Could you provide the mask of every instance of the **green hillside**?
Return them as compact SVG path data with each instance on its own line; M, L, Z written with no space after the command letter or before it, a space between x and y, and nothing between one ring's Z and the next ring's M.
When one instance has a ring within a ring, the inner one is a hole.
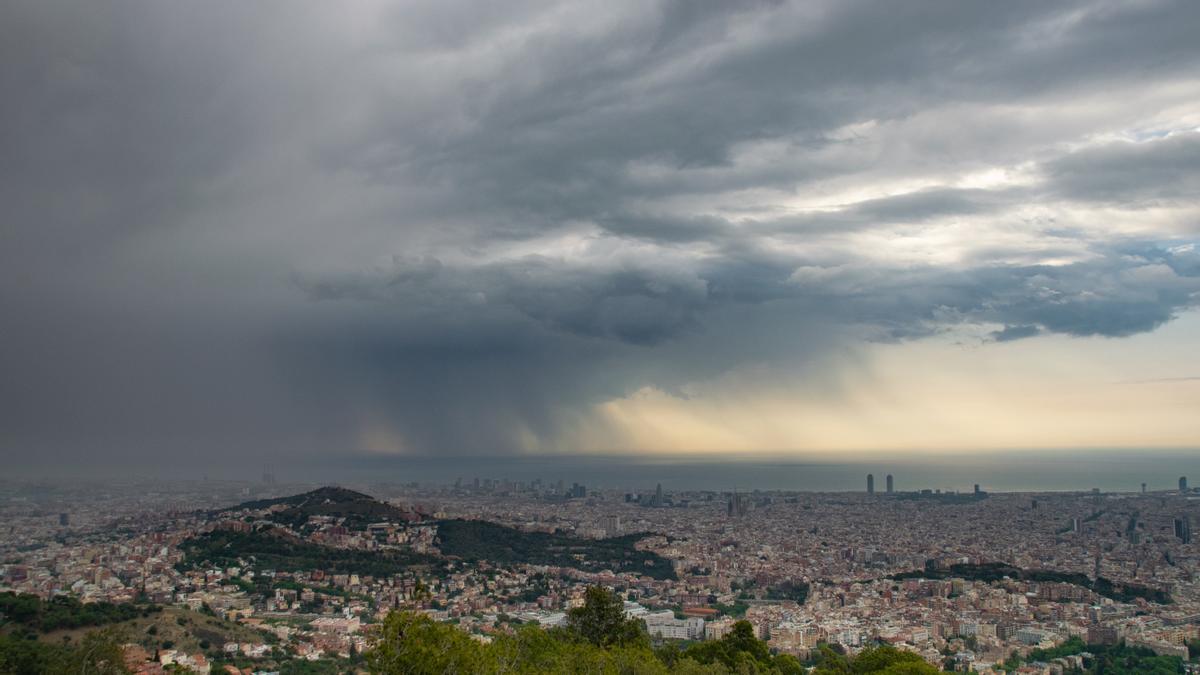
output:
M443 554L471 561L485 560L501 564L532 564L571 567L587 571L612 570L616 572L631 572L659 579L674 579L675 573L670 561L652 552L639 550L634 546L644 535L633 534L620 537L593 540L539 532L528 532L486 521L464 520L448 520L438 524L438 545Z
M313 570L321 570L331 573L353 573L377 576L387 576L400 573L414 566L436 566L442 563L437 557L409 551L368 551L337 548L315 544L262 531L242 532L215 530L184 541L180 546L186 555L182 567L193 568L206 566L229 567L252 561L256 568L290 572Z
M311 516L326 516L344 519L343 524L352 529L363 529L369 524L379 522L394 522L399 523L426 520L428 516L417 511L406 510L378 500L366 494L339 487L323 487L306 493L284 497L249 501L219 512L225 513L244 510L259 511L278 506L287 507L274 513L269 517L274 521L298 529L306 523Z

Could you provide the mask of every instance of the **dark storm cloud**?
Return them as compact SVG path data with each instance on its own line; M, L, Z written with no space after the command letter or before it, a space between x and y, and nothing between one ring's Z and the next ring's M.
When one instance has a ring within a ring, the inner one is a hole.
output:
M1048 163L1047 171L1056 189L1067 199L1102 201L1125 205L1141 205L1162 200L1187 200L1193 203L1200 198L1200 131L1190 131L1138 142L1115 142L1075 152Z
M116 462L197 453L197 462L363 451L470 453L560 449L574 434L595 433L589 407L649 385L673 392L749 363L794 370L836 368L837 346L864 340L904 340L979 325L997 342L1051 333L1119 337L1153 329L1197 304L1200 275L1194 248L1197 168L1195 3L906 3L883 8L873 3L405 3L381 9L321 4L38 2L0 8L0 292L0 443L6 460L25 453Z

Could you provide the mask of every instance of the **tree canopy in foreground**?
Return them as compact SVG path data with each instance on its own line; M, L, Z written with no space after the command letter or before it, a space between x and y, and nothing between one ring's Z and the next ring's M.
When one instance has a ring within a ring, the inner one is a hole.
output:
M435 622L426 616L405 612L391 613L383 625L379 645L366 655L371 672L383 675L426 675L452 673L476 673L488 675L550 673L582 673L634 675L700 674L719 675L734 673L792 675L806 672L800 661L791 655L771 653L767 643L757 638L750 623L740 620L723 639L693 644L682 650L677 647L652 649L642 622L624 617L620 599L605 589L593 588L588 590L583 606L570 611L566 627L546 630L532 625L521 626L515 633L498 635L489 643L481 642L452 625ZM885 646L865 650L853 659L828 650L821 652L816 673L877 673L889 675L916 675L939 672L916 655Z

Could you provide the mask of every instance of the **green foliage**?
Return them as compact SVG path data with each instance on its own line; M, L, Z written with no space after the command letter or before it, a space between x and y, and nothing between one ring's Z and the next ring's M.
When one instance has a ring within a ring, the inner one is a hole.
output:
M1088 645L1078 637L1072 637L1063 643L1051 649L1035 649L1030 651L1024 661L1029 662L1048 662L1054 659L1077 654L1091 654L1085 661L1086 666L1085 673L1116 675L1140 673L1148 673L1160 675L1184 673L1183 660L1178 657L1157 655L1151 650L1139 647L1129 647L1123 643L1116 645ZM1010 665L1006 660L1006 668Z
M66 667L60 672L83 673L95 673L99 675L112 675L129 673L125 667L121 645L123 634L112 628L89 632L83 639L79 647L67 650L62 660Z
M18 636L0 633L0 673L15 675L42 675L48 673L84 673L102 675L118 675L128 673L122 658L121 635L112 628L89 632L77 647L42 643L32 639L24 639Z
M573 640L561 632L557 634L532 626L524 626L513 635L501 635L489 644L481 644L453 626L437 623L424 616L405 613L392 613L384 623L380 644L365 656L370 672L382 675L439 675L451 673L534 675L544 673L595 673L607 675L665 675L671 671L646 647L598 647L588 642ZM674 672L725 672L721 671L678 670Z
M1108 675L1144 674L1155 675L1172 675L1185 672L1182 659L1174 656L1160 656L1146 648L1130 647L1122 643L1114 646L1092 645L1087 648L1094 655L1094 659L1088 665L1087 672Z
M773 600L792 600L799 604L803 604L807 599L810 589L809 584L801 582L786 581L778 585L768 588L766 598Z
M749 622L738 622L722 640L696 643L683 650L674 645L651 650L639 625L636 638L630 635L629 620L613 611L620 609L620 600L604 589L594 589L568 629L544 630L535 625L521 626L515 633L498 635L490 644L481 643L453 626L432 621L423 615L402 612L392 613L383 624L378 646L365 656L370 672L382 675L429 675L449 673L477 673L481 675L563 673L618 675L728 675L737 674L800 675L806 671L799 660L789 655L772 655L766 643L757 638ZM869 649L851 660L826 645L822 646L816 660L816 673L903 675L923 675L939 672L916 655L885 646Z
M369 524L379 522L404 522L416 519L423 519L425 515L406 511L390 504L381 502L366 494L338 487L324 487L305 493L281 498L257 500L243 503L225 511L240 510L262 510L279 504L288 508L270 514L270 519L297 529L305 524L311 516L328 516L342 519L343 525L352 529L363 530Z
M720 663L729 669L736 669L741 664L754 665L754 672L759 672L759 666L769 666L770 655L765 643L757 639L752 625L745 621L737 621L731 631L720 640L700 642L689 646L684 652L684 656L702 664Z
M865 649L853 658L848 658L829 645L820 645L815 660L815 668L809 672L813 675L852 675L870 673L884 675L931 675L940 671L916 654L899 650L889 645L882 645Z
M1044 662L1063 657L1078 654L1089 650L1084 640L1077 636L1072 636L1063 643L1052 648L1046 649L1035 648L1029 652L1025 661L1030 662L1042 661Z
M154 605L120 604L101 602L85 604L70 596L56 596L45 602L33 594L0 593L0 619L43 632L92 626L99 626L121 622L140 617L145 613L162 611L160 607Z
M721 613L734 618L743 618L750 607L746 602L736 601L732 604L716 604L715 606Z
M915 653L898 650L888 644L862 650L851 662L851 673L877 673L887 675L914 675L939 672L938 669L928 664L925 660Z
M483 673L489 660L488 648L452 626L436 623L425 616L401 612L388 615L382 627L382 637L378 645L367 654L367 662L372 672L390 675L448 673Z
M913 578L936 579L958 578L993 583L1006 577L1029 582L1050 582L1074 584L1088 589L1102 596L1121 602L1130 602L1139 597L1160 604L1170 604L1172 600L1167 592L1139 585L1115 582L1102 577L1094 581L1084 574L1049 570L1027 570L1002 563L986 563L977 565L969 564L953 565L945 569L930 569L901 573L889 577L896 580Z
M332 573L346 574L353 573L377 576L389 576L401 573L412 567L440 564L440 560L435 557L410 551L366 551L328 547L258 531L245 533L221 530L216 530L186 540L180 545L186 557L182 566L192 568L206 566L225 567L238 566L242 560L253 560L258 568L285 571L323 570Z
M604 588L593 585L586 590L584 605L570 610L567 616L567 632L576 638L600 647L626 646L646 646L650 645L642 621L625 618L623 601L620 597Z
M535 574L530 576L523 590L513 597L513 600L532 603L550 592L549 580L547 576L543 574Z
M489 654L493 659L487 672L544 673L626 673L664 674L669 670L655 656L645 643L630 646L616 644L606 648L575 639L561 631L545 631L535 626L523 626L515 635L499 637L489 648Z
M1191 640L1186 643L1190 660L1197 660L1200 656L1200 640Z
M638 550L635 545L644 536L635 534L597 540L583 539L541 532L526 532L490 522L469 520L450 520L439 523L438 530L439 547L443 554L473 561L485 560L501 564L530 564L569 567L590 571L609 569L619 572L631 572L657 579L675 579L675 573L670 561L652 552Z
M32 639L24 639L15 635L0 633L0 673L10 673L14 675L34 675L51 672L50 668L51 664L57 662L60 657L60 652L65 651L65 647L44 644Z
M491 644L481 644L451 625L436 623L424 616L405 613L392 613L384 624L379 645L366 655L370 672L382 675L417 675L451 673L478 673L482 675L564 673L619 675L729 675L733 673L765 673L787 675L803 673L799 660L789 656L770 656L765 644L741 629L723 641L722 656L727 656L732 668L722 660L703 661L676 649L652 651L644 640L620 640L621 630L617 628L609 638L599 638L598 642L610 644L603 647L568 630L544 630L534 625L524 625L513 634L498 635ZM612 607L606 602L597 610Z

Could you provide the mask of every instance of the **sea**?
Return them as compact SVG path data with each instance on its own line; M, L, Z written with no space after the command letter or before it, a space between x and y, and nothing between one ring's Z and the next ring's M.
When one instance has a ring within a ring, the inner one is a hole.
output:
M874 476L875 490L884 491L887 475L892 475L896 491L933 490L969 492L977 485L988 492L1088 491L1123 492L1156 491L1178 489L1180 476L1189 477L1200 487L1200 450L1072 450L953 453L893 453L844 458L773 455L744 456L584 455L457 457L361 457L332 459L319 466L319 473L349 481L453 483L473 484L475 479L577 483L593 488L651 490L660 482L665 490L842 492L865 490L868 473Z

